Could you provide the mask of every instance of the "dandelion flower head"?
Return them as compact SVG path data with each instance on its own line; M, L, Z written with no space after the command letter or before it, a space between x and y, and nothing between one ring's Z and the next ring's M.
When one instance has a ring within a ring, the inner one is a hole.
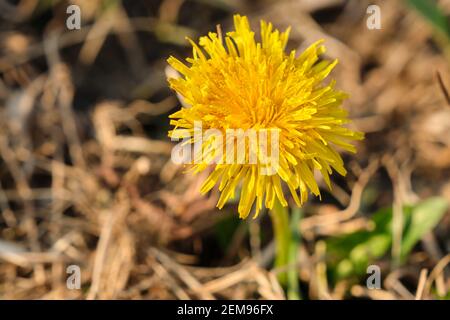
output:
M168 58L168 63L183 76L169 79L170 87L177 92L188 106L170 115L172 128L168 135L173 138L181 129L189 144L194 144L194 122L201 122L203 130L216 129L225 132L230 129L275 129L279 134L279 165L275 174L262 174L262 166L258 163L237 163L215 162L211 172L201 188L201 192L206 193L217 184L221 193L217 205L220 209L240 190L238 211L241 218L247 218L253 206L255 218L264 206L271 210L277 198L284 207L288 205L283 191L283 186L287 186L294 201L300 206L307 200L309 192L320 197L319 187L314 175L315 171L319 172L330 189L330 176L334 170L342 175L346 174L342 158L336 150L336 146L354 153L356 148L350 142L364 138L362 133L353 131L344 126L348 122L346 110L341 107L342 101L348 96L343 92L336 90L334 81L323 83L338 61L319 60L319 56L326 51L320 40L298 55L294 49L289 54L285 52L290 28L283 33L273 28L272 24L261 20L259 40L255 39L255 34L250 28L247 16L234 15L235 30L227 33L223 38L220 31L201 37L198 44L189 39L193 49L193 56L184 63L173 57ZM212 165L206 161L191 164L193 172L201 172ZM213 139L202 140L204 150L211 146Z

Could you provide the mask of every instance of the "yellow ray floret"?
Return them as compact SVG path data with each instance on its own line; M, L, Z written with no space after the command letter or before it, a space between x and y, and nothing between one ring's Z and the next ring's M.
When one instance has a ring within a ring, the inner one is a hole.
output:
M326 51L320 40L298 55L293 51L286 55L285 50L290 29L283 32L273 29L272 24L261 21L260 43L255 40L255 34L250 28L248 20L245 16L234 15L235 30L227 33L223 39L220 34L212 33L200 38L198 45L191 40L193 55L186 64L173 57L168 58L168 63L183 76L169 79L170 87L180 94L189 107L181 109L170 116L174 129L168 133L171 137L184 135L189 137L188 144L199 142L194 137L195 123L201 122L202 130L215 129L225 134L229 129L256 130L276 130L279 135L278 167L275 174L264 174L262 163L230 163L225 161L226 153L220 154L220 162L209 150L215 139L203 139L201 151L205 154L202 161L191 163L194 172L204 171L215 160L213 170L201 189L205 194L217 184L221 193L217 206L221 209L227 201L234 198L236 189L241 188L238 209L240 217L246 218L254 206L255 217L263 207L271 209L277 197L283 206L288 206L282 188L286 184L296 204L301 206L307 199L309 191L318 197L320 193L313 171L319 171L330 188L330 174L335 171L342 175L346 174L342 158L336 150L336 146L355 153L352 141L362 139L364 134L347 129L344 125L348 122L347 113L341 106L346 94L334 88L334 80L327 84L323 83L338 61L319 61L319 56ZM239 146L245 148L246 161L252 153L259 154L259 145L252 151L250 143Z

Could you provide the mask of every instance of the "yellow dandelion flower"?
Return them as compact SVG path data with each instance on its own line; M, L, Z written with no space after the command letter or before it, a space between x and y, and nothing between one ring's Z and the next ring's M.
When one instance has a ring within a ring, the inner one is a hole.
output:
M277 198L284 207L288 205L282 189L283 184L287 185L294 200L300 207L307 199L309 191L320 197L320 192L313 172L319 170L327 184L331 189L329 176L334 170L342 175L346 174L342 158L335 149L336 145L353 153L356 148L349 142L363 138L363 134L343 127L348 122L347 113L341 106L346 94L334 88L334 80L328 84L322 83L338 61L319 61L319 56L326 51L321 40L313 44L297 57L295 50L286 55L285 48L288 40L289 28L284 32L274 31L272 24L261 21L260 43L255 40L255 34L250 28L247 16L234 15L235 30L227 33L223 39L220 33L211 33L199 39L199 45L189 39L193 48L193 57L186 59L188 65L171 56L167 62L183 76L169 79L170 87L180 94L187 106L169 116L174 129L169 132L169 137L187 137L185 144L201 143L201 147L193 153L203 153L202 161L192 162L193 172L200 172L212 164L214 168L201 190L204 194L218 184L221 193L217 206L221 209L227 201L234 198L236 188L241 187L238 210L241 218L246 218L255 206L255 217L264 206L271 210ZM260 161L260 144L253 148L250 143L239 144L233 139L233 146L244 147L244 152L238 148L237 153L245 153L245 161L253 154L257 155L257 162L225 162L226 153L211 152L216 139L211 137L201 140L195 137L195 123L201 123L201 130L214 129L225 134L230 129L250 129L259 132L263 130L275 130L278 134L278 166L275 174L262 174L263 166Z

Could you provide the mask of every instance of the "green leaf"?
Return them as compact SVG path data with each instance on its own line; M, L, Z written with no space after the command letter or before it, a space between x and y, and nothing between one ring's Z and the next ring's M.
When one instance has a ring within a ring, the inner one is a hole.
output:
M331 257L336 263L335 273L337 277L341 279L354 275L360 275L365 274L367 266L373 261L385 255L391 246L392 238L391 234L392 208L382 208L373 215L371 220L374 225L374 229L370 231L360 231L334 238L328 239L327 244Z
M448 203L446 199L438 197L430 198L420 203L413 208L406 222L401 249L401 257L403 261L413 248L416 243L428 232L432 230L439 222L448 209Z
M444 14L438 6L435 1L429 0L408 0L409 5L415 9L439 31L443 32L446 36L450 36L449 27L446 16Z
M352 275L358 276L365 274L367 266L385 255L391 247L392 243L392 207L378 210L372 217L371 222L375 225L372 231L358 231L350 234L328 239L327 242L328 251L330 255L330 268L334 270L337 278L348 277ZM444 198L434 197L423 201L414 206L403 206L403 236L401 250L401 259L403 263L408 255L417 243L425 234L433 229L440 221L448 208L448 202Z

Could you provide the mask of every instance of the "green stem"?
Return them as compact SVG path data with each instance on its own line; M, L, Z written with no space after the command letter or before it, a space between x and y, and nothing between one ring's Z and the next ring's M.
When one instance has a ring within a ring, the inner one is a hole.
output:
M288 260L290 268L289 267L287 278L288 276L288 288L287 295L289 300L300 300L301 296L299 286L299 280L297 263L298 259L297 252L298 254L298 248L301 241L301 238L299 230L299 225L302 213L301 208L293 208L292 213L290 228L292 237L291 242L289 248L289 255Z
M275 258L275 268L280 269L287 267L289 249L290 237L289 218L287 208L283 207L277 198L276 199L273 208L270 213L272 221L273 229L275 240L276 249ZM287 281L287 276L286 272L280 272L278 275L278 279L282 285L285 285Z
M289 219L288 208L282 206L277 198L270 213L270 218L271 216L276 245L275 266L276 269L288 269L288 271L283 271L278 274L278 279L281 285L288 287L288 299L300 299L297 268L296 264L299 239L298 225L301 213L299 209L293 211L292 219L290 223Z

